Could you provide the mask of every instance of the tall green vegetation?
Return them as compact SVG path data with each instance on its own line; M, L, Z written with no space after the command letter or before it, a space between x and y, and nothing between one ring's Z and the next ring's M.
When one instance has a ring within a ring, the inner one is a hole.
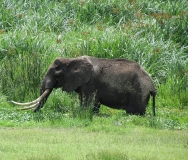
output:
M0 68L0 95L4 102L7 96L7 100L26 101L32 100L38 96L41 81L48 67L54 59L59 56L66 57L75 57L83 55L89 55L98 57L113 58L127 58L138 62L150 73L158 90L157 101L158 114L168 113L169 110L183 109L183 112L187 114L188 98L188 15L188 4L186 0L169 0L165 1L159 0L145 0L117 0L82 0L78 1L70 0L35 0L31 1L25 0L2 0L0 3ZM74 116L72 97L65 94L61 95L58 91L52 95L47 104L51 110L56 111L63 110L63 113L71 112ZM0 106L0 108L4 108L5 104Z

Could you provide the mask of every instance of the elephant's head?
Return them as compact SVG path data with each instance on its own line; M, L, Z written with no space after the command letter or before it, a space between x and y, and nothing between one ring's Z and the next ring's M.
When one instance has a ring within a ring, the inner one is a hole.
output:
M78 58L57 58L50 66L46 74L43 79L41 86L40 92L41 96L37 99L31 102L25 103L20 103L13 101L11 101L15 104L23 106L30 106L28 107L22 108L22 110L33 108L34 108L34 112L38 111L41 107L42 108L48 97L53 89L54 88L58 88L62 87L62 90L69 92L74 91L79 87L87 83L91 78L93 67L87 60L86 58L82 57Z

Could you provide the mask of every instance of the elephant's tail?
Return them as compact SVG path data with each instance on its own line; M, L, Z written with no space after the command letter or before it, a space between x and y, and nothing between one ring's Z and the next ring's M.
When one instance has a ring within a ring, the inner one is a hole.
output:
M156 111L155 107L156 109L155 103L155 99L157 92L155 91L151 91L150 94L152 95L153 101L152 108L153 112L153 116L156 116Z

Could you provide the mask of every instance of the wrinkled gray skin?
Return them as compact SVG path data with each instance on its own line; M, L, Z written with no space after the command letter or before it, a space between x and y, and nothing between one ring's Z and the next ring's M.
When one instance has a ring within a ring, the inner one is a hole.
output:
M82 104L87 104L92 98L94 101L94 112L99 112L100 104L102 104L112 108L126 110L127 113L141 115L145 114L146 107L151 94L153 97L153 113L155 116L155 98L156 92L153 81L148 74L138 63L124 59L105 59L86 56L76 58L58 58L52 63L47 72L43 80L41 87L40 94L42 94L46 89L50 89L62 87L62 91L70 92L74 91L78 93L80 100ZM35 108L34 112L42 108L50 93L49 93L45 99Z

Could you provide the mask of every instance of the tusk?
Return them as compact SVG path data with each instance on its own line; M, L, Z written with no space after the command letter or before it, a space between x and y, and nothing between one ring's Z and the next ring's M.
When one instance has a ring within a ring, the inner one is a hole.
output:
M34 108L40 103L38 102L35 104L31 105L27 107L18 109L19 110L26 110Z
M38 98L35 100L31 102L23 103L16 102L14 101L10 101L13 103L17 105L23 106L34 105L32 104L37 104L46 97L47 93L48 95L50 91L50 89L46 89L44 93ZM33 106L33 108L34 108L34 107Z

